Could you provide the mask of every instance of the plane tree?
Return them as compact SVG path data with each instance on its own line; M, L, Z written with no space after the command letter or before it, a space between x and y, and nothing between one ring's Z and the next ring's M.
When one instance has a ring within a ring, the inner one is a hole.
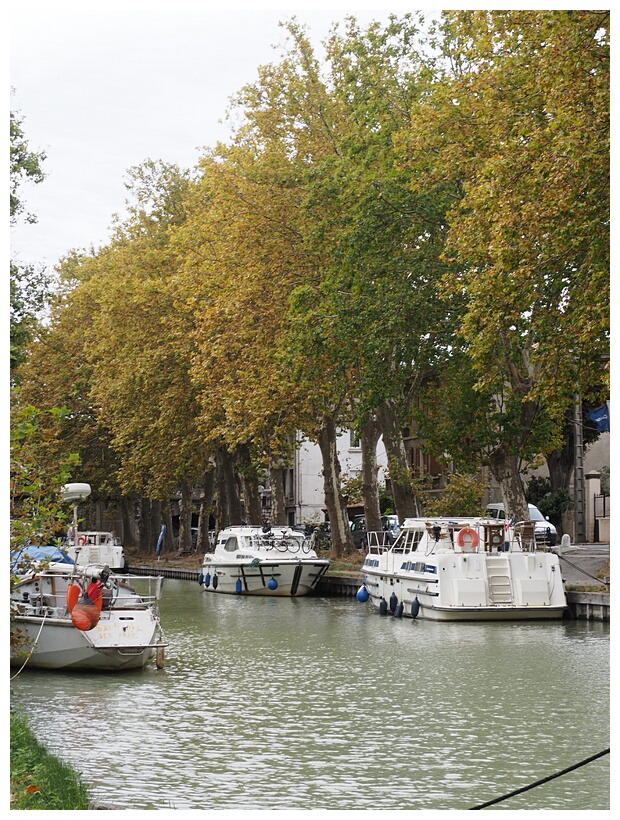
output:
M417 191L446 180L457 180L461 194L448 214L446 257L454 266L444 278L442 293L448 305L464 299L466 312L458 326L458 359L475 374L469 380L448 356L441 378L458 377L452 386L457 394L463 378L487 408L483 415L489 438L482 446L486 462L499 482L507 507L521 517L527 510L520 472L536 453L545 455L561 446L563 417L578 392L600 391L609 334L609 13L592 11L445 12L440 34L448 68L400 140L403 162L412 162L420 145L426 146L423 162L416 161L412 185ZM472 414L463 394L459 426L464 436L472 429Z
M308 286L298 294L308 327L324 328L316 344L325 347L325 337L330 339L333 358L346 371L349 385L351 421L362 432L377 418L385 443L397 511L401 520L418 511L402 434L407 422L410 405L426 372L452 332L451 319L437 295L437 284L447 265L441 260L450 187L438 185L423 192L413 192L409 184L412 171L401 164L394 148L394 137L409 125L419 100L429 93L433 82L432 59L423 49L422 18L408 14L399 20L394 16L386 27L375 24L362 31L352 18L343 33L334 32L327 44L330 110L333 121L331 151L313 155L312 169L307 173L305 211L315 225L307 241L324 252L319 286ZM306 340L312 351L312 337Z

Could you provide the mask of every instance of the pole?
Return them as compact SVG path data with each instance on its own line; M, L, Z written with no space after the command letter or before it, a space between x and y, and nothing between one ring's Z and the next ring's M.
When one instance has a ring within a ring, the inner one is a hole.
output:
M574 401L574 428L575 450L574 498L575 508L575 539L576 543L585 543L586 539L585 530L585 521L584 498L585 492L584 477L583 454L583 435L582 406L580 394L576 393Z

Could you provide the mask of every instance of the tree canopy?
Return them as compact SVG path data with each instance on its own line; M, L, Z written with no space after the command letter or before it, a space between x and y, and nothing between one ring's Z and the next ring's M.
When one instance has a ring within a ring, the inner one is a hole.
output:
M259 68L256 81L241 89L230 105L239 122L228 144L211 147L192 172L149 160L131 172L129 214L105 249L64 260L64 290L47 331L22 370L32 393L71 408L73 442L86 458L90 441L115 453L108 462L122 488L162 498L184 479L193 481L225 452L237 460L241 478L285 460L298 431L320 444L324 462L325 495L338 545L350 547L335 442L339 426L362 428L372 419L382 419L385 441L394 441L412 416L430 451L472 472L487 463L500 483L505 500L516 513L526 506L521 471L563 445L566 413L577 391L592 401L605 396L609 334L609 21L607 11L454 11L429 30L421 14L410 14L361 30L354 18L329 34L321 57L304 28L293 20L285 25L288 38L279 61ZM392 482L412 483L395 444L389 455Z

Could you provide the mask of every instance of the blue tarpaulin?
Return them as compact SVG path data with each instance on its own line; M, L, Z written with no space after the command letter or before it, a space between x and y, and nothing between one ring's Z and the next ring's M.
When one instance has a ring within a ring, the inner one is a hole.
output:
M47 546L29 545L11 553L11 561L13 569L20 563L27 563L31 561L46 559L53 562L74 565L74 561L69 557L67 553L55 546Z

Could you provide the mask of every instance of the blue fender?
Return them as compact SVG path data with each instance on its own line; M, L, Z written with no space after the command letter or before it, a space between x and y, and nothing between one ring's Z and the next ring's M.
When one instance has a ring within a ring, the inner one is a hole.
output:
M412 603L411 608L411 615L413 619L417 618L418 614L419 614L420 604L418 598L416 597Z

